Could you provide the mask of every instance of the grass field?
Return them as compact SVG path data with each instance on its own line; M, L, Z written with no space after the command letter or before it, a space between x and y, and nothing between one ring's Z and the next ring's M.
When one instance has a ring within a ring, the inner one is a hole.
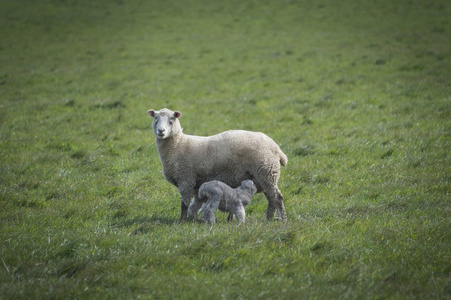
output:
M2 0L0 10L0 299L221 299L451 299L451 232L450 213L451 167L451 3L443 0L355 1L307 0L221 1L191 0L142 1ZM165 107L182 112L181 122L186 134L209 135L230 129L243 129L264 132L275 140L290 159L283 170L279 186L284 195L288 222L265 220L266 198L256 194L247 210L246 226L226 222L227 214L218 213L215 227L192 221L179 222L180 201L177 189L164 180L147 109Z

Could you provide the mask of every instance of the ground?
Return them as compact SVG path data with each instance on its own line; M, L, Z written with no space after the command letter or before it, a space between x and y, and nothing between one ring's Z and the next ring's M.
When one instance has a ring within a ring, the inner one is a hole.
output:
M450 83L451 5L446 1L271 1L82 1L4 1L0 2L0 298L82 298L253 299L330 298L449 299L451 295L450 157L451 107ZM215 227L195 221L179 222L180 202L177 190L164 179L147 110L165 107L182 112L181 122L186 134L211 135L230 129L243 129L263 132L275 140L288 157L288 165L283 167L279 186L285 198L288 222L265 221L266 199L259 193L246 210L246 226L226 222L227 215L218 213Z

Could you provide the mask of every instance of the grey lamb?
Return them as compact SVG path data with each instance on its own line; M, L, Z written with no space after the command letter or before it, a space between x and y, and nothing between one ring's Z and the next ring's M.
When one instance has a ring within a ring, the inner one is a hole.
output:
M198 190L203 183L213 180L219 180L234 188L240 186L241 182L248 179L253 180L257 186L259 191L263 191L268 201L266 213L267 220L273 218L277 209L279 219L286 220L286 214L283 200L283 196L278 188L278 182L280 175L280 165L285 166L288 160L286 156L272 139L263 133L239 130L229 130L213 136L205 137L183 134L179 119L182 114L165 108L157 111L151 109L147 113L153 118L152 127L156 137L156 144L163 170L163 175L169 182L177 187L181 197L181 219L185 219L188 214L196 218L195 214L188 209L193 196L195 201L198 196Z
M257 192L257 188L251 179L243 181L239 187L235 189L220 181L214 180L202 184L199 190L198 202L194 201L190 206L190 208L196 215L199 208L199 204L205 202L202 206L202 220L212 224L216 223L214 213L218 208L221 212L228 212L236 216L237 221L240 223L245 223L245 208L250 204L252 196Z

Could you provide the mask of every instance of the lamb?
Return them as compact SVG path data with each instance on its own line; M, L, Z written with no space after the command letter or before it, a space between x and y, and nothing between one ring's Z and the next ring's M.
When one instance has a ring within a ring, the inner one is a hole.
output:
M259 192L263 191L268 201L266 216L268 220L272 219L277 208L279 219L286 220L286 214L282 195L277 185L280 175L280 165L285 166L288 161L287 157L273 140L263 133L239 130L229 130L216 135L205 137L183 134L179 119L182 114L178 111L172 111L165 108L158 111L151 109L146 112L153 118L152 127L156 137L156 144L163 170L163 174L167 181L176 186L181 196L181 220L185 219L189 215L196 219L194 210L188 210L192 197L198 202L198 190L203 183L214 180L221 181L233 188L240 186L242 181L249 179L255 182Z
M257 192L257 188L252 180L244 180L238 188L234 189L222 182L214 180L202 184L199 190L198 199L199 203L204 203L202 206L202 220L212 224L216 223L214 213L218 207L221 212L228 212L233 215L235 215L239 223L244 223L245 219L245 208L250 204L252 196ZM189 207L195 215L198 213L192 207L199 207L195 200Z

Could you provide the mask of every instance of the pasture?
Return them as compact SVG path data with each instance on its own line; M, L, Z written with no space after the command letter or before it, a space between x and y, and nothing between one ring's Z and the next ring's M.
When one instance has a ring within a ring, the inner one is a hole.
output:
M0 7L0 299L317 299L449 299L451 295L451 232L450 213L451 159L451 3L443 0L357 1L353 0L175 1L3 0ZM283 167L279 187L284 196L288 222L265 221L266 198L261 194L254 196L246 211L246 224L227 223L227 214L216 212L217 225L210 226L192 220L179 222L180 204L178 190L164 179L147 110L166 108L183 112L180 121L186 134L211 135L230 129L260 130L275 140L288 157L288 165Z

